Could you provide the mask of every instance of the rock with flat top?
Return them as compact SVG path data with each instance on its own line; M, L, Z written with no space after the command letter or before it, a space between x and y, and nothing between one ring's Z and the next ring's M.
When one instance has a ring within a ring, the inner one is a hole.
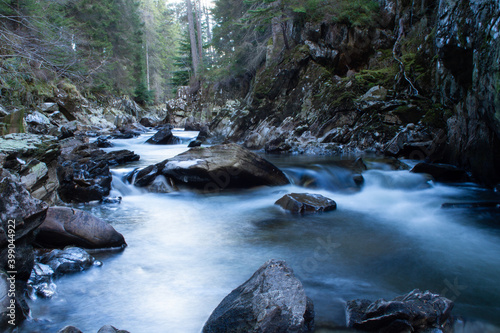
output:
M319 194L299 193L290 193L292 194L287 194L274 203L280 206L284 209L293 213L303 214L306 213L313 213L330 211L336 209L336 203L332 200Z
M397 297L390 301L380 299L374 302L367 300L356 300L348 301L346 305L346 314L347 326L364 331L403 332L419 332L425 330L438 329L446 322L450 315L453 305L452 301L442 296L427 291L423 292L416 289L407 294Z

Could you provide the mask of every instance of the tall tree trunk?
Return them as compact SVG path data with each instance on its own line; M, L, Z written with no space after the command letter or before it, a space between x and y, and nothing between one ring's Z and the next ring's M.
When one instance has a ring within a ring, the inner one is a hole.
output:
M149 58L149 44L147 38L146 41L146 62L147 86L148 91L150 91L150 75Z
M191 47L192 63L194 75L196 77L198 76L199 60L196 38L195 33L195 26L193 18L193 14L192 9L191 0L186 0L187 12L189 26L189 30Z
M203 46L202 39L201 18L201 5L199 0L195 0L195 15L196 21L197 35L198 47L199 61L201 67L203 64Z

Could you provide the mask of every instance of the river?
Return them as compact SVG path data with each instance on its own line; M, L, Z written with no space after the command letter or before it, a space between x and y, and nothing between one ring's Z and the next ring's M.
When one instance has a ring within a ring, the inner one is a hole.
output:
M211 312L228 293L245 281L267 260L273 258L286 260L305 287L307 295L314 301L317 325L322 326L341 326L345 324L344 305L346 300L358 298L389 299L417 288L440 293L456 302L453 314L489 323L489 332L499 332L500 320L500 214L498 209L442 209L441 204L447 202L500 199L497 194L471 184L447 185L430 183L424 176L391 169L388 164L368 156L363 159L370 169L363 173L365 183L360 191L352 190L345 172L335 162L340 158L301 156L265 156L292 177L307 175L317 186L307 189L296 185L212 194L203 194L184 191L167 194L147 193L122 182L121 177L135 168L156 163L186 150L188 141L196 136L196 132L175 131L175 135L183 138L183 144L168 146L145 145L145 141L152 133L128 140L114 140L114 149L130 149L142 156L140 161L113 169L113 196L123 196L121 204L88 204L74 206L89 211L112 224L126 239L128 246L122 253L94 253L104 264L81 273L65 276L56 280L57 293L51 300L35 299L30 302L32 319L23 324L21 332L55 332L66 325L74 325L86 333L96 332L102 326L108 324L134 333L151 332L199 332ZM338 206L336 211L315 215L297 216L285 213L273 203L287 192L308 192L319 193L336 201Z

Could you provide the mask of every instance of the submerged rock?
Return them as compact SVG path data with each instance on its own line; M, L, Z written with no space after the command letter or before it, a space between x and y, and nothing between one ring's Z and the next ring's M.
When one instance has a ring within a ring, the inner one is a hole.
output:
M200 189L210 192L238 188L248 188L265 185L270 186L284 185L290 183L284 173L271 163L254 153L235 144L213 146L206 148L197 147L155 165L149 166L141 170L128 175L126 179L130 181L134 180L135 185L143 187L151 185L159 175L171 181L172 186L186 186L190 188Z
M348 301L346 307L346 314L347 326L366 331L403 332L410 331L408 332L418 331L426 329L440 328L446 322L450 315L453 305L452 301L442 296L427 291L423 292L416 289L405 295L399 296L390 301L386 301L382 299L372 302L368 300L356 300Z
M227 295L213 312L203 327L203 333L236 332L246 333L251 332L308 332L314 329L314 311L312 301L307 298L301 282L294 276L293 271L284 261L269 260L255 272L250 279Z
M274 203L278 205L284 209L292 212L301 214L308 213L324 212L334 210L336 209L336 202L319 194L299 193L290 193L292 194L287 194L280 199Z
M434 164L422 162L414 166L410 171L414 173L423 173L430 174L436 181L441 182L465 182L470 181L470 177L465 170L457 168L456 166L445 164Z
M62 248L70 245L88 248L97 248L124 247L126 244L123 236L114 229L111 225L87 212L67 207L52 207L48 209L46 218L42 224L38 229L38 234L35 241L41 246L51 248L57 247Z

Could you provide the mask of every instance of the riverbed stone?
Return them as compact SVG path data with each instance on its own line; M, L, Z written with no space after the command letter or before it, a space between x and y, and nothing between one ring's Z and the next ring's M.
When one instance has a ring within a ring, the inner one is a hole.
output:
M446 322L450 315L453 305L452 301L442 296L427 291L423 292L417 289L406 294L395 298L391 301L380 299L374 302L366 300L356 300L348 301L346 305L346 314L347 326L365 331L404 332L408 331L413 332L429 329L438 328Z
M87 212L80 210L67 207L50 207L47 212L47 216L38 229L36 241L40 246L51 248L62 248L70 245L93 249L97 248L126 247L124 236L119 233L108 223L98 218Z
M57 276L73 273L80 272L88 269L95 264L100 265L98 261L84 250L77 247L68 247L62 250L55 249L50 252L45 254L40 258L40 262L49 266L54 271L54 275Z
M303 214L308 213L313 213L330 211L336 209L336 204L333 200L323 196L319 194L299 193L291 193L285 195L274 203L280 206L284 209L293 213Z
M295 276L292 269L283 261L273 259L268 261L257 270L250 279L227 295L213 312L203 327L203 333L235 332L309 332L314 330L314 310L312 301L307 298L302 284Z
M83 333L83 332L74 326L69 325L67 326L66 326L57 332L58 333Z
M179 142L178 138L175 137L172 132L170 126L166 126L162 128L149 139L146 142L146 143L162 145L171 144L175 144Z

